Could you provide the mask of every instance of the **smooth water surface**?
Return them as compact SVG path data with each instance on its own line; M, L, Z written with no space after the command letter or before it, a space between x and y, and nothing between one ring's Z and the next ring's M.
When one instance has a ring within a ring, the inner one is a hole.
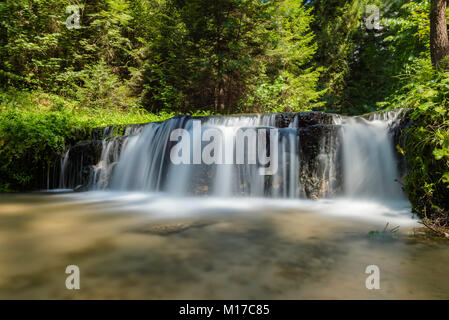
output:
M411 235L417 224L403 203L387 206L353 201L301 201L250 199L170 198L155 194L86 192L88 193L0 195L0 298L5 299L90 299L107 298L142 299L312 299L449 298L449 246L443 242L421 239ZM81 272L81 290L70 291L65 288L65 268L69 265L78 265ZM377 265L380 269L380 290L368 290L365 286L367 265ZM387 231L399 225L398 233L381 232L388 221Z

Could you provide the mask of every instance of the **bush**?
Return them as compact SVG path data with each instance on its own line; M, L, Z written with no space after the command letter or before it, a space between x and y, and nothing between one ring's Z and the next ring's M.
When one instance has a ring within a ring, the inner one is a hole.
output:
M149 113L137 105L129 107L125 110L80 107L78 103L55 95L39 92L24 92L11 90L7 92L0 92L0 191L24 191L39 188L40 178L45 176L49 167L56 161L65 150L66 145L88 138L92 128L116 124L145 123L164 120L173 116L173 114L164 112L158 115Z
M405 75L407 83L402 90L390 103L398 107L412 108L411 116L412 122L411 127L406 131L405 147L404 151L409 168L405 187L414 210L422 217L429 219L428 222L439 227L446 225L449 221L449 121L448 117L449 105L449 72L438 72L434 71L429 61L425 59L416 61L415 68Z
M75 96L82 106L87 106L95 108L123 108L130 105L129 90L112 71L102 59L100 62L92 67L88 67L81 77L84 86L77 86Z
M37 188L37 178L41 175L43 170L56 160L58 156L64 150L66 139L75 139L83 135L83 130L78 130L71 120L70 115L65 112L35 113L24 112L15 110L9 110L1 114L0 121L0 190L19 190Z

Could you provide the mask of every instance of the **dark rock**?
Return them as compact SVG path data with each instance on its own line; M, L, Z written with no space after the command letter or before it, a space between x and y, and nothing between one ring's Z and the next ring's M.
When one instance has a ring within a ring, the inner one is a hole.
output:
M340 157L339 134L340 127L337 125L314 125L300 129L300 147L301 161L300 180L307 198L317 199L326 196L330 196L339 192L341 187L341 170L338 159ZM330 168L325 163L332 163L336 164L336 168ZM326 157L331 157L334 159L323 159Z
M297 113L294 120L296 125L296 127L301 128L309 126L311 126L319 124L333 124L333 120L334 116L335 115L322 112L300 112L302 113Z
M187 230L193 228L199 228L209 226L215 222L209 221L192 221L192 222L170 223L152 224L144 226L131 230L133 232L147 234L151 234L163 236L179 233Z
M294 120L295 114L293 113L280 113L275 115L275 126L278 128L285 128L289 127L290 123Z
M95 141L83 141L72 147L70 149L67 160L68 164L65 169L64 177L60 177L60 188L69 188L80 185L84 186L88 186L92 168L99 160L101 155L102 145L101 141L93 140Z
M85 185L80 185L76 186L73 190L75 192L83 192L88 191L88 187Z
M398 120L394 122L390 128L390 132L393 136L393 142L394 148L396 152L396 157L398 161L398 165L400 176L403 177L405 176L408 170L405 155L398 151L401 149L405 151L406 133L407 131L413 123L413 120L410 119L410 110L404 110L402 115Z

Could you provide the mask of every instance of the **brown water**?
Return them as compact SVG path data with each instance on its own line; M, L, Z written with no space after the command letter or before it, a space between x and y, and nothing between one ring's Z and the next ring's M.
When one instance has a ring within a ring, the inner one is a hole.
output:
M97 201L81 201L84 195L68 196L45 194L28 194L24 195L0 195L0 298L5 299L275 299L413 299L429 298L449 299L449 245L445 242L412 236L414 225L400 224L399 232L374 235L369 231L382 231L388 219L375 221L289 208L252 211L242 209L236 212L201 213L162 215L116 203ZM81 272L81 289L70 291L65 286L67 265L78 265ZM367 290L365 268L369 265L377 265L380 270L380 290ZM174 213L186 211L173 200Z

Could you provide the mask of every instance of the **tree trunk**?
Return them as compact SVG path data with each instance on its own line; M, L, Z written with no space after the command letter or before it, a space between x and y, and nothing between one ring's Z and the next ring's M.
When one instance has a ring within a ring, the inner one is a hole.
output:
M430 40L431 58L433 66L438 66L442 59L448 55L449 55L449 46L447 30L446 16L446 12L447 0L431 0L430 25Z

